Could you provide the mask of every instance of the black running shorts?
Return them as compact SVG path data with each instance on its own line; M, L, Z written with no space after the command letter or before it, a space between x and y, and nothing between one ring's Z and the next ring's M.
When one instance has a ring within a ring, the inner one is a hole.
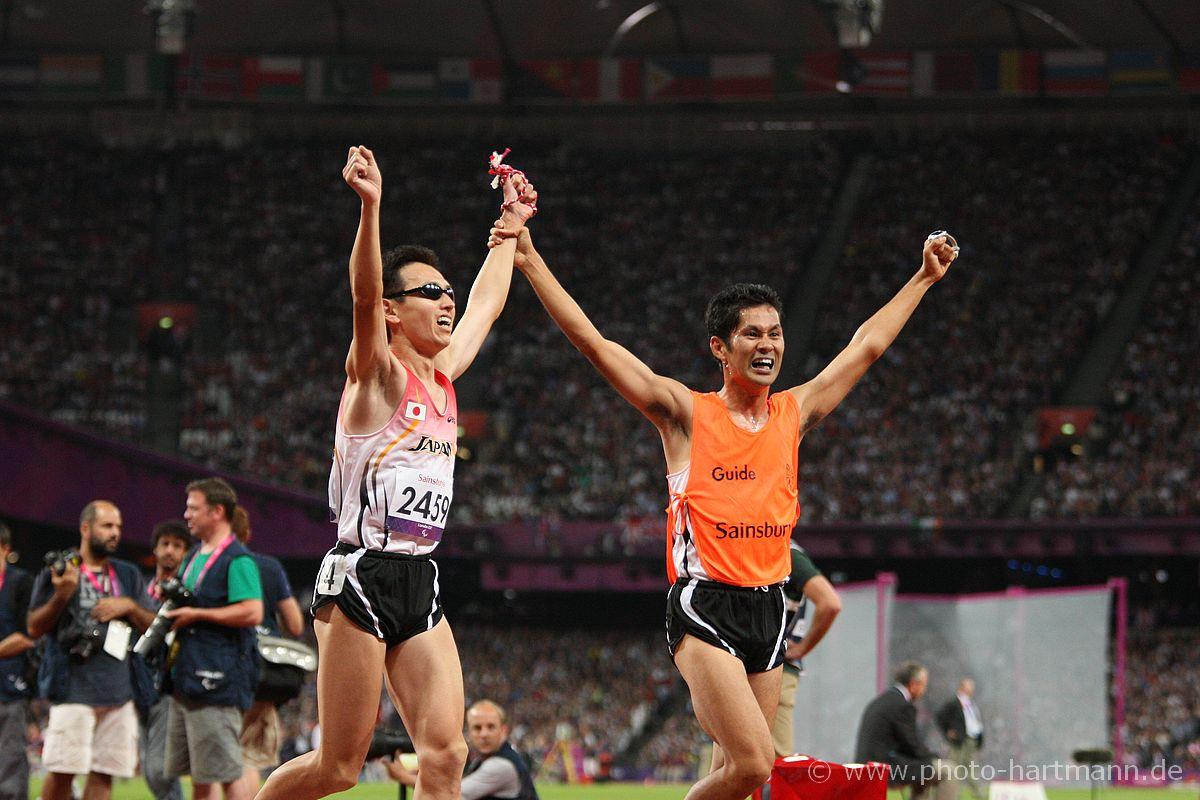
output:
M443 617L440 595L437 564L428 556L412 556L362 549L340 542L323 560L311 606L311 613L332 602L358 627L375 635L391 647L433 628ZM332 584L323 580L328 573L331 559L345 558L345 577L338 594L321 594L322 586L328 591Z
M742 661L748 673L765 672L782 665L787 643L784 633L784 601L781 585L745 588L695 579L680 579L669 590L666 617L668 647L673 658L680 641L687 634L730 653Z

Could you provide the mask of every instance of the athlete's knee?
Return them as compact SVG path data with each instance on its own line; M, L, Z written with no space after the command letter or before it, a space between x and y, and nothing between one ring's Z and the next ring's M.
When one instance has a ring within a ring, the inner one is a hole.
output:
M349 790L357 785L359 772L357 768L349 765L345 765L321 774L319 779L322 784L322 796Z
M322 758L315 762L315 769L309 769L309 778L319 785L321 796L332 794L348 790L357 785L362 760L355 761L351 759Z
M456 737L450 741L418 748L417 752L418 760L422 771L430 770L429 774L435 774L441 777L452 777L461 775L468 755L468 749L465 741L460 737Z
M767 782L770 777L774 761L772 748L766 751L749 753L734 759L727 758L726 764L727 776L731 783L735 783L740 791L750 792Z

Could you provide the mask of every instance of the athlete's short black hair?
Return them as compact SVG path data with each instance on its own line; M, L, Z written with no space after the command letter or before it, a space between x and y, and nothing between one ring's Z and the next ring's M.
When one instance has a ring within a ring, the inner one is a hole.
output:
M772 287L762 284L740 283L725 287L713 297L708 306L705 317L705 322L708 334L719 338L727 344L732 333L736 329L742 310L768 304L782 315L782 304L778 294Z
M432 249L418 245L402 245L390 249L382 254L383 274L383 296L388 297L404 290L401 274L404 267L410 264L417 263L427 264L440 270L440 262L438 257Z

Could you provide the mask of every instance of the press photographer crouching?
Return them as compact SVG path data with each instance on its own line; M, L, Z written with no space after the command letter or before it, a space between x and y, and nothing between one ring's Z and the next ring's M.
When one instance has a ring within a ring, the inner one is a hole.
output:
M211 478L191 482L187 487L185 518L189 530L200 543L185 558L179 573L181 582L192 594L189 604L163 612L174 621L176 637L171 649L168 675L171 697L167 728L166 769L167 776L191 775L195 800L209 800L219 784L228 800L248 800L249 794L242 780L242 753L239 741L243 712L251 706L260 669L254 627L263 620L262 588L258 568L248 551L234 536L230 525L237 509L237 495L223 479Z
M532 776L524 757L508 742L509 730L505 711L495 702L485 699L474 703L468 710L466 716L467 733L471 752L461 784L461 800L539 800ZM397 757L384 763L391 778L406 786L416 787L416 773L404 766L397 752Z
M30 638L42 638L42 660L38 673L38 694L51 702L43 750L43 764L47 773L41 796L44 800L69 800L73 776L87 774L83 800L109 800L113 777L132 777L137 766L138 722L135 707L135 660L130 654L135 632L146 629L154 615L145 605L145 583L135 565L112 557L120 542L122 521L119 509L109 501L97 500L87 504L80 515L80 550L47 554L47 567L40 573L33 588L27 625Z

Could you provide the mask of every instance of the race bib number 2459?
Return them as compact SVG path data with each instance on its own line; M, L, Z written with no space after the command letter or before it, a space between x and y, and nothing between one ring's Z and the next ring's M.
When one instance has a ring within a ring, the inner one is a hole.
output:
M431 475L422 470L396 466L393 471L393 482L390 488L387 516L387 527L389 532L440 542L451 503L453 491L452 476Z

